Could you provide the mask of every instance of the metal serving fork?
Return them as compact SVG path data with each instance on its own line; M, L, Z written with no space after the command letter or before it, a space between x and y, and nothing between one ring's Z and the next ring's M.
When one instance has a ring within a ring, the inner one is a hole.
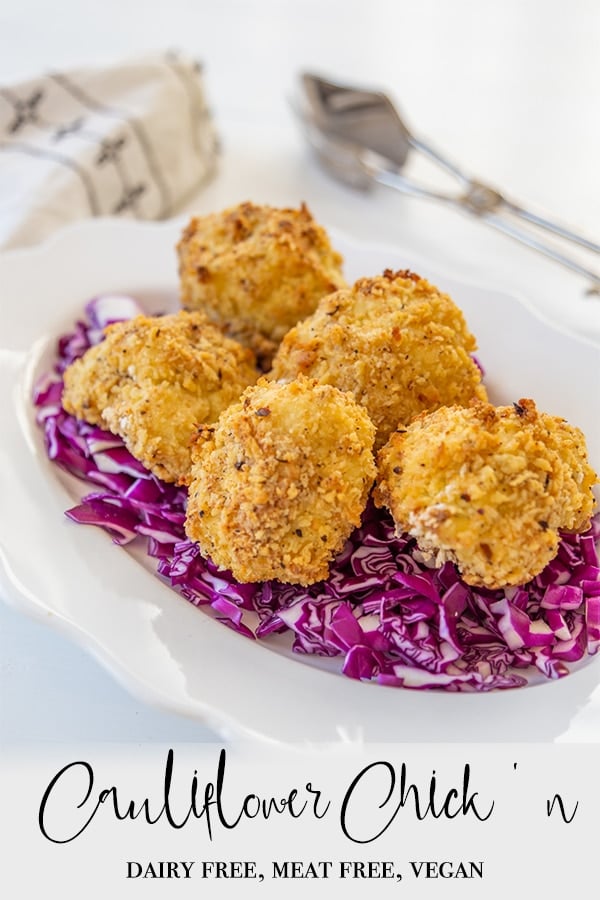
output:
M539 216L506 197L493 187L468 175L429 144L413 135L386 94L331 82L309 72L301 75L301 92L294 108L302 124L307 137L325 168L337 178L357 188L367 188L376 183L387 185L409 195L440 201L451 207L471 213L488 225L552 259L589 280L588 293L600 294L600 275L537 237L531 231L519 224L519 220L580 247L594 254L600 254L600 245L558 223ZM455 193L446 193L426 185L404 174L402 170L410 154L417 151L436 164L458 182Z

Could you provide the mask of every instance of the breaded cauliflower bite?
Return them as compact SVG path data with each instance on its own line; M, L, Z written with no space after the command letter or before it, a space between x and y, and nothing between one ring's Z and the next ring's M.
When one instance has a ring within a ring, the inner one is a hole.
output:
M64 377L63 407L68 413L120 436L131 453L153 473L165 481L176 482L188 474L191 463L191 441L199 425L214 422L221 412L239 397L243 390L258 378L253 354L226 336L201 313L181 313L156 317L137 316L132 320L111 325L106 329L104 341L90 349L66 370Z
M193 218L183 233L178 249L182 305L187 309L199 309L227 329L227 333L249 346L268 364L279 341L292 326L313 312L321 297L346 285L341 270L342 258L332 247L325 230L317 224L305 204L298 209L261 206L247 202L218 213Z
M374 492L375 504L389 508L399 533L404 531L415 537L420 548L435 556L437 564L450 560L456 563L464 580L470 585L497 588L525 583L539 573L558 551L559 529L580 533L588 527L594 504L592 489L597 479L587 460L585 440L580 430L562 419L538 411L533 400L523 399L513 405L497 408L484 402L467 409L454 406L419 416L407 429L396 432L378 455L378 483Z
M372 450L375 430L364 410L347 394L304 378L282 385L262 379L244 392L239 402L224 412L215 426L203 428L195 444L185 533L221 568L230 569L239 582L255 582L274 579L287 583L307 585L327 578L329 565L361 518L376 473Z
M399 424L405 424L422 411L452 404L468 405L474 399L487 400L480 370L469 354L476 348L475 338L468 330L462 313L451 299L414 273L386 270L380 277L359 279L352 288L338 291L321 300L315 313L292 329L283 340L273 362L272 377L276 379L292 378L300 373L352 393L368 412L377 429L376 448L381 447Z

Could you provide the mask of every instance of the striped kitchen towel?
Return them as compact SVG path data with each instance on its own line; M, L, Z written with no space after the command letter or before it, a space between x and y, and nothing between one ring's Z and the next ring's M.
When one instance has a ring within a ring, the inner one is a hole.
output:
M172 52L109 66L50 73L33 80L0 87L0 249L34 244L64 224L89 216L125 216L143 219L164 219L173 215L214 172L218 153L218 143L212 117L206 101L201 64Z

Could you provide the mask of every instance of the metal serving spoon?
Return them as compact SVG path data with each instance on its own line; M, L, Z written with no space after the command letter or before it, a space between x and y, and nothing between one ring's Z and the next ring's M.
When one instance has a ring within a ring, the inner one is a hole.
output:
M325 168L334 176L353 187L365 189L376 183L387 185L409 195L440 201L451 207L471 213L483 222L590 280L589 293L600 293L600 275L540 239L513 220L521 220L566 241L573 243L594 254L600 254L600 245L558 223L539 216L507 198L493 187L470 176L427 143L413 135L385 93L334 83L309 72L301 75L301 93L294 107L309 140ZM446 193L430 187L404 174L402 170L410 155L416 150L457 180L457 192Z

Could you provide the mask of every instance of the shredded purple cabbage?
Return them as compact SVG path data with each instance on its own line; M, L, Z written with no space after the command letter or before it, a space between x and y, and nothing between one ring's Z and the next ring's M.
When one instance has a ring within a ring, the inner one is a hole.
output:
M53 462L98 488L65 514L75 522L102 526L120 546L143 539L149 556L157 559L157 573L195 606L209 605L222 622L248 638L268 640L271 634L289 632L295 653L341 658L341 671L349 677L409 688L482 691L522 686L542 675L557 679L569 673L569 665L597 652L600 646L600 564L596 547L600 534L600 515L584 535L564 534L557 554L540 575L522 587L491 591L465 585L452 562L435 569L427 564L410 536L396 537L390 515L369 505L362 520L331 567L329 579L306 588L270 581L258 584L241 584L201 555L197 546L185 537L184 527L187 490L160 481L131 456L118 437L75 419L61 408L62 374L67 366L102 338L102 329L111 322L130 318L143 310L130 297L107 296L94 299L86 307L87 320L77 322L73 331L59 339L54 371L39 380L34 393L38 424L44 431L48 456Z

